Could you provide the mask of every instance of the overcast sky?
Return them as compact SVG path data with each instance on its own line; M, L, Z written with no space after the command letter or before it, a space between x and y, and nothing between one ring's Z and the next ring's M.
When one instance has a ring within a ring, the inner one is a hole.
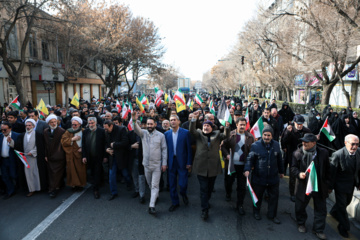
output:
M194 80L201 80L203 74L216 64L219 59L227 54L235 43L237 38L237 34L241 29L246 21L251 19L256 12L256 5L259 0L225 0L221 1L207 0L185 0L181 1L161 0L124 0L118 2L125 3L129 7L135 16L142 16L151 19L159 29L160 36L165 39L162 42L166 49L166 53L163 60L164 64L171 64L178 68L183 75Z

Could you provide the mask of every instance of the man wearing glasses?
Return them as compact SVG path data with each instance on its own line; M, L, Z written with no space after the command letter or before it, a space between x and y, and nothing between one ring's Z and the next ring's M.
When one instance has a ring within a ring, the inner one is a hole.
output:
M336 202L332 209L331 208L330 214L339 222L338 229L341 236L348 238L349 236L348 232L350 229L350 225L346 207L351 203L355 186L358 190L360 186L360 160L359 139L356 135L350 134L345 137L345 147L333 153L332 157L330 158L331 174L330 173L331 178L329 187L330 191L333 189L335 190L335 196Z

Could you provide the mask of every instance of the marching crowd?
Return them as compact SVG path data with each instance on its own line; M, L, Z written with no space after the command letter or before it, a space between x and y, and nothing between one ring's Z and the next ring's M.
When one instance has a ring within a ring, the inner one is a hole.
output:
M320 113L314 107L309 111L307 128L303 116L294 112L286 101L279 109L274 99L270 102L266 101L261 105L256 98L252 102L236 97L221 97L204 94L201 100L188 105L185 110L177 111L176 102L171 101L167 104L153 100L142 105L135 96L103 99L82 100L77 107L64 108L59 105L48 108L49 114L45 116L29 104L19 110L7 104L0 108L2 118L0 140L0 154L1 173L0 190L5 200L26 189L28 198L41 191L47 192L53 199L65 185L82 192L87 182L91 183L95 200L100 198L99 189L103 186L104 178L109 180L110 201L118 196L117 178L121 178L129 191L134 190L132 197L139 198L140 203L145 203L145 191L147 182L151 193L148 212L156 215L156 203L160 190L168 188L171 198L170 213L180 207L180 197L185 206L189 203L187 189L189 174L196 175L200 188L201 218L205 220L209 217L210 201L217 175L224 174L225 201L231 201L232 187L236 179L237 212L241 215L246 214L243 205L248 183L254 204L252 212L255 220L261 220L260 210L264 199L268 200L267 218L277 224L281 223L277 216L280 178L289 174L289 191L294 207L299 232L306 232L305 223L307 219L306 207L312 197L314 204L313 232L320 239L326 239L324 232L327 214L326 199L331 192L335 192L336 203L329 213L339 222L338 228L340 236L349 237L350 224L346 208L351 202L354 189L360 186L360 152L359 148L360 124L357 113L350 108L337 113L329 105ZM219 113L225 111L231 115L228 119ZM108 171L104 171L104 163L108 165ZM195 97L186 95L189 101Z

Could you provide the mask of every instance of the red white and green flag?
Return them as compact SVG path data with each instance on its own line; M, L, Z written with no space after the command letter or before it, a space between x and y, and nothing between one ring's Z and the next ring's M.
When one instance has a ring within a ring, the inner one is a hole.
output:
M129 112L128 108L125 103L125 101L123 101L122 108L122 112L121 116L123 119L127 119L128 114Z
M318 186L317 175L315 167L314 161L312 161L306 171L306 173L309 173L309 175L306 190L306 195L312 194L310 193L312 192L318 192Z
M184 97L181 91L178 90L175 94L174 97L174 101L179 101L182 105L186 106L185 98Z
M211 112L215 117L215 112L216 114L213 100L211 100L209 106L210 110L210 114Z
M234 100L231 100L231 105L232 109L235 109L235 104Z
M322 128L321 129L320 133L324 133L326 137L327 137L330 142L332 142L336 137L330 126L330 124L328 122L328 117L327 117Z
M133 112L133 108L131 102L130 104L128 100L127 99L128 111L130 114Z
M133 122L132 118L131 118L128 124L128 126L127 126L129 131L132 131L133 129Z
M247 123L246 126L246 130L250 129L250 123L249 118L248 107L246 111L245 118Z
M45 113L41 112L43 111L37 111L39 112L39 116L41 120L45 120L46 116L45 118Z
M164 92L156 87L153 89L155 90L156 98L158 98L162 96Z
M19 152L21 151L14 150L19 159L22 161L26 168L30 168L30 167L24 154L25 153Z
M140 101L143 106L144 104L144 106L149 104L149 102L145 95L146 94L142 94L139 99L139 101Z
M18 99L19 96L18 96L11 102L11 106L17 109L18 110L20 110L20 103Z
M161 97L160 96L156 98L155 100L155 104L157 107L161 107L160 106L162 102Z
M116 102L116 106L118 110L119 115L121 111L121 105L119 101L117 99Z
M260 138L262 136L262 132L264 127L262 119L262 118L261 116L251 129L250 132L254 137L255 138Z
M200 105L202 105L200 104L204 102L203 101L199 95L197 94L196 94L194 99L197 104Z
M250 194L251 197L253 202L254 206L257 207L256 204L258 201L258 199L255 193L252 188L248 178L247 176L247 184Z

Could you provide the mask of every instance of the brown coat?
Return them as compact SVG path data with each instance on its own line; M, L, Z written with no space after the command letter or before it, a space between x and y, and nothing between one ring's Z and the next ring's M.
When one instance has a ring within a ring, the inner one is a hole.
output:
M66 165L67 181L66 185L74 187L75 186L79 186L84 187L86 184L86 165L82 163L82 155L81 151L79 152L80 148L76 142L71 142L71 138L75 137L74 136L74 133L69 133L71 132L67 131L63 134L61 141L62 146L66 154Z
M229 160L227 159L227 155L229 155L231 150L232 155L234 155L235 151L236 141L236 130L232 130L234 131L231 131L230 136L227 140L224 140L221 148L223 155L223 156L225 163L225 169L228 169ZM255 140L252 134L251 134L247 131L245 131L245 135L244 154L244 159L246 159L250 151L251 147L251 146L255 141Z
M45 157L47 160L48 164L47 164L49 180L49 190L52 191L61 187L64 173L66 160L65 159L65 153L62 147L61 142L62 135L65 133L65 130L59 127L54 130L52 137L51 135L50 128L46 128L44 131L44 137Z

